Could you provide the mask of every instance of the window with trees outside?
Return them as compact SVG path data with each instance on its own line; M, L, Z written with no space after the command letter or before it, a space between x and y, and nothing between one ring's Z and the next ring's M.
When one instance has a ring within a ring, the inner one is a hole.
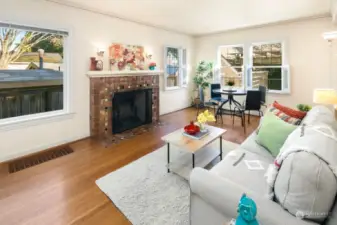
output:
M251 56L250 60L251 70L248 77L250 84L251 88L258 88L259 85L266 86L269 91L281 92L288 91L289 87L288 67L284 65L283 46L282 42L276 42L274 43L262 43L252 44L251 49Z
M178 88L182 86L187 86L187 80L188 82L187 73L187 56L186 49L173 47L165 47L165 53L164 58L165 66L164 64L165 76L165 86L166 90L174 89Z
M237 88L241 88L244 84L244 75L243 64L244 66L243 57L243 45L239 45L235 46L220 46L218 50L218 57L220 66L220 70L219 77L221 85L226 86L232 86Z
M65 60L64 45L68 32L45 29L2 23L0 23L0 120L4 119L59 110L64 110L64 86Z

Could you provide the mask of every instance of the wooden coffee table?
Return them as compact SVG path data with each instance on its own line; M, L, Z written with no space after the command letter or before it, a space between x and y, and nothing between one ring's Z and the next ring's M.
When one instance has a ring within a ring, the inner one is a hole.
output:
M212 161L219 156L222 161L222 136L226 131L226 130L212 126L206 126L209 131L208 135L198 140L193 139L189 137L183 135L184 129L179 129L169 134L162 137L162 140L167 143L167 173L171 172L170 165L170 149L171 145L173 145L177 148L186 152L191 153L192 157L192 169L196 166L204 167ZM201 159L199 161L200 163L196 165L196 157L198 157L197 153L201 153L200 154ZM217 146L215 150L213 142L219 139L219 146Z

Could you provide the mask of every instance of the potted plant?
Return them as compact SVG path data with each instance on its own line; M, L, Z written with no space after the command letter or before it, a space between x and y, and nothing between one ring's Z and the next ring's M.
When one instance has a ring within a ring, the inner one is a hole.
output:
M226 84L226 85L230 87L229 88L231 91L234 85L235 85L235 81L231 79L227 81Z
M212 62L200 61L197 66L196 69L196 75L193 79L193 80L197 87L199 92L199 97L201 102L204 102L204 89L206 89L209 85L210 84L209 79L213 77L213 64Z
M297 107L300 111L307 112L311 110L312 106L305 104L298 104Z

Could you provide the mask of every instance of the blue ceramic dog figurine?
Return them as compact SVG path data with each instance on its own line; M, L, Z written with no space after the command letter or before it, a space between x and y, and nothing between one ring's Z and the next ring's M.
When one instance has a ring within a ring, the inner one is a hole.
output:
M257 208L255 203L252 199L247 197L246 194L243 194L240 200L238 207L238 212L239 214L236 220L236 221L235 225L259 225L259 224L255 217L256 217L257 213Z

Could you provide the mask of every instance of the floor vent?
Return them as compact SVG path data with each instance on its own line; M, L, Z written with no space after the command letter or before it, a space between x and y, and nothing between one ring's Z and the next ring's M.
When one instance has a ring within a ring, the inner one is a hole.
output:
M48 151L47 151L34 155L23 158L10 162L8 166L9 172L10 173L14 173L25 169L54 159L70 154L74 152L73 149L68 146L62 146L62 147Z

